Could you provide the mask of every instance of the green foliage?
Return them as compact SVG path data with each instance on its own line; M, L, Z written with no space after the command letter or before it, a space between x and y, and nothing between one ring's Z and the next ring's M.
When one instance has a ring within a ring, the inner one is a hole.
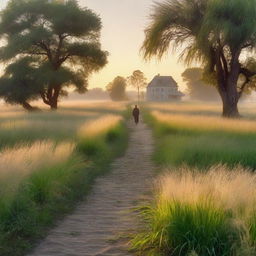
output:
M229 46L231 51L244 45L252 42L252 47L255 43L254 40L254 36L256 32L255 26L256 22L255 13L256 13L255 4L255 0L236 0L232 1L210 0L203 21L200 35L203 39L202 44L205 44L205 39L211 32L212 36L209 40L210 40L211 45L216 43L220 40L222 41L222 45L226 45Z
M186 46L182 52L180 57L184 57L189 63L193 59L202 59L202 54L195 39L199 32L203 21L208 0L181 0L183 1L176 0L172 1L170 0L160 3L156 3L150 17L151 19L151 23L145 31L145 35L146 37L142 49L146 58L150 58L156 55L161 58L165 52L167 52L171 43L174 50L185 44Z
M40 239L44 238L49 228L53 226L57 220L61 218L75 207L78 201L84 199L93 185L95 178L110 170L110 164L114 158L121 155L125 150L127 143L127 131L123 122L93 138L88 138L81 140L77 136L77 130L91 118L96 119L104 113L109 112L120 114L120 109L108 109L95 105L97 106L81 106L74 108L64 108L53 113L40 112L36 113L13 112L6 115L0 116L0 136L2 139L0 145L0 149L7 148L18 147L24 145L30 146L32 142L51 140L56 147L64 141L72 141L76 146L74 152L68 157L62 158L63 153L61 149L60 153L60 159L56 163L52 164L49 158L46 165L44 160L40 161L32 171L19 177L20 173L11 174L6 179L4 174L5 166L2 162L2 170L0 182L0 256L18 256L25 255L34 245ZM95 146L93 154L79 147L89 144ZM85 112L89 108L93 113ZM15 155L12 158L15 163ZM3 126L7 123L7 128ZM23 126L23 122L28 125Z
M155 134L157 138L157 146L154 158L157 163L163 166L170 165L179 166L183 164L193 167L197 167L203 170L212 165L221 163L233 167L239 164L243 166L253 168L251 169L256 169L255 152L255 147L253 142L256 136L254 133L249 133L229 132L220 130L218 131L208 131L195 129L185 126L183 128L170 124L165 124L157 122L154 118L149 116L148 119L153 126Z
M138 94L138 102L140 99L140 91L146 87L147 85L147 80L143 72L139 70L135 70L131 76L129 78L128 76L128 81L131 86L132 86L137 90Z
M24 180L17 191L10 197L8 194L0 195L0 218L1 222L0 227L0 251L1 255L23 255L32 245L38 238L42 238L45 234L46 228L52 225L57 217L69 212L78 200L84 198L91 187L95 178L108 170L111 160L116 156L122 153L126 145L126 133L124 125L120 125L117 129L119 133L115 140L108 141L108 139L96 138L78 143L78 148L80 153L76 152L71 158L64 161L60 164L37 170Z
M7 6L3 11L1 15L0 32L0 36L5 42L4 46L0 48L0 59L2 62L15 63L22 69L34 68L34 72L27 70L31 75L30 79L26 81L26 89L23 93L22 97L29 101L32 95L35 97L42 97L43 102L56 109L59 96L67 93L64 88L71 86L81 93L85 92L87 87L87 78L89 74L102 68L107 62L107 53L101 50L100 40L101 21L97 14L86 8L81 8L76 1L71 0L64 2L41 0L31 0L27 1L14 0L10 0ZM20 98L15 94L17 89L21 94L24 82L19 78L20 72L16 69L11 71L17 79L15 80L8 74L8 65L5 73L6 79L0 83L5 87L2 91L2 96L7 102L16 103L20 103ZM29 62L20 61L21 58L33 58L33 61ZM39 89L36 83L39 83Z
M180 0L168 0L161 3L156 3L153 11L151 15L151 23L145 32L146 37L142 48L146 58L156 55L161 58L164 53L168 51L170 45L175 49L183 46L180 57L189 63L194 60L209 61L211 57L210 49L214 44L218 44L218 40L223 40L222 45L233 48L240 47L246 43L254 45L255 25L256 21L255 16L255 0L236 0L232 1L210 0Z
M151 203L144 206L139 210L145 225L131 241L132 247L140 255L163 256L167 255L180 256L250 256L255 255L256 223L253 193L249 192L250 183L254 189L253 175L249 170L240 167L245 166L255 170L256 166L254 141L256 136L254 130L242 130L223 129L216 124L213 129L204 129L198 124L189 126L178 122L171 118L169 123L160 122L145 110L145 119L153 129L156 141L156 151L154 157L155 162L163 167L170 167L170 171L165 173L158 183L155 200ZM188 104L185 109L187 116L181 116L185 119L194 114L202 116L202 123L207 115L217 115L213 112L208 111L195 112L191 111L193 105ZM230 183L235 180L231 172L237 173L238 177L231 187ZM213 167L221 164L221 173ZM177 115L179 110L173 110L169 107L173 115ZM164 104L163 110L169 111ZM246 183L243 190L242 182ZM209 168L213 168L210 174ZM243 200L239 201L240 195ZM226 177L222 174L224 170ZM182 104L180 108L182 114ZM214 181L208 177L213 177Z
M5 76L0 79L0 96L7 102L13 104L22 104L27 101L38 99L40 91L44 89L43 84L37 80L36 74L37 68L32 65L34 61L32 58L26 57L19 60L11 64L7 67Z
M201 203L196 205L177 202L175 200L167 201L158 200L155 204L142 209L141 213L147 224L147 229L135 237L132 241L133 249L138 250L143 253L154 256L169 255L178 256L182 255L187 256L195 255L202 256L234 256L238 246L242 244L242 232L244 231L233 223L230 214L210 203Z
M107 89L108 93L109 91L110 98L114 101L122 101L127 99L126 95L126 91L127 83L125 78L118 76L112 82L108 84Z
M255 72L250 72L245 67L245 70L241 69L244 53L250 51L254 57L256 26L256 0L234 0L230 1L216 0L168 0L155 4L151 17L151 23L145 31L145 39L142 48L146 59L155 56L160 58L167 52L170 47L174 50L179 50L181 59L187 64L191 64L195 61L203 65L205 72L210 80L216 84L223 103L223 117L238 117L239 115L237 104L244 90L248 87L251 80L255 76ZM240 75L245 76L246 80L240 83Z

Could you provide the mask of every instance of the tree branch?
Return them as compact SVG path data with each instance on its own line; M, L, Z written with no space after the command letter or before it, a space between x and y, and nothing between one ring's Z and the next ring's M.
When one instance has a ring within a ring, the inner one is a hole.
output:
M52 53L50 49L50 47L49 47L42 41L39 43L38 44L39 46L46 51L48 57L50 61L51 63L52 61Z
M48 101L44 92L41 92L40 94L42 99L45 104L50 105L49 99Z
M223 73L224 73L223 66L221 60L221 54L219 46L215 51L215 62L217 74L218 86L218 90L222 92L224 92L226 91L225 80Z
M223 65L223 69L225 74L225 78L224 79L226 80L228 76L228 72L229 73L227 61L224 54L223 49L220 51L220 57Z
M243 93L245 88L246 88L246 86L250 81L251 80L247 77L244 78L246 78L244 82L240 88L238 89L240 89L238 93L238 95L239 99L240 99Z
M248 70L250 69L244 68L240 68L240 73L244 75L246 78L250 78L256 75L256 72L252 71Z

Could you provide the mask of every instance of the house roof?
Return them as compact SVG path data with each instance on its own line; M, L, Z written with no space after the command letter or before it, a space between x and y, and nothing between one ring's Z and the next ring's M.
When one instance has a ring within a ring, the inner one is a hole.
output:
M152 81L148 84L148 87L177 87L177 82L170 76L162 76L158 75L154 77Z

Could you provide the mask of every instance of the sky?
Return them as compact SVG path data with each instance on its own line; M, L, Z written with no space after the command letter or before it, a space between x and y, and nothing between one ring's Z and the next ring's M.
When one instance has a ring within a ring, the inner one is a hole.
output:
M101 38L102 48L109 52L108 65L100 71L91 76L89 82L89 88L99 87L103 88L117 76L122 76L127 77L132 74L133 71L139 69L144 72L149 82L157 74L174 76L173 77L178 83L181 89L185 90L184 82L182 81L181 74L186 68L182 64L178 62L177 57L173 54L169 53L160 61L156 59L152 59L151 61L144 61L140 49L144 39L144 30L149 22L149 16L154 0L79 0L81 6L87 6L101 16L103 26ZM0 9L4 7L7 1L8 0L0 0Z

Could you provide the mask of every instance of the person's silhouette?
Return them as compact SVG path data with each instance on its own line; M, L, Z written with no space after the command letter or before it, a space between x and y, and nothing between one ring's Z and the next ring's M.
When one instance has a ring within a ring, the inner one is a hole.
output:
M137 126L138 122L139 124L139 119L140 111L137 105L136 104L134 109L133 110L133 114L132 112L134 119L134 120Z

